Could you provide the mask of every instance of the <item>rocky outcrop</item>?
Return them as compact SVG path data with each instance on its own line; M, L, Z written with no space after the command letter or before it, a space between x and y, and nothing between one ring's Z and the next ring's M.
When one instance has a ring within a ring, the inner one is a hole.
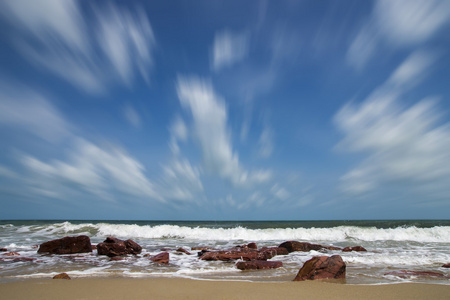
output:
M64 254L83 253L92 252L92 249L89 236L82 235L81 236L71 237L66 237L59 239L49 241L44 243L39 246L38 253L60 254Z
M344 252L349 252L354 251L363 252L367 251L364 247L360 246L356 246L352 247L346 247L341 250Z
M318 251L322 249L324 249L327 247L317 244L313 244L305 242L292 241L288 241L279 245L278 247L285 248L287 249L289 253L297 251L308 252L312 250Z
M97 245L97 253L100 255L106 255L110 257L132 254L135 255L141 253L142 247L133 241L129 239L125 241L112 237L108 237L105 241Z
M261 251L274 251L275 255L273 256L280 255L288 255L289 253L289 252L286 248L282 247L264 247L259 250Z
M61 273L56 275L52 278L55 279L64 279L69 280L71 279L69 275L66 273Z
M186 255L191 255L191 253L185 249L180 247L180 248L177 249L176 252L183 253L188 254Z
M169 253L167 252L163 252L151 257L150 256L150 260L156 263L164 264L168 264L169 262Z
M294 279L294 281L314 280L319 279L344 279L346 272L346 266L340 255L334 255L330 257L326 256L317 256L305 262Z
M246 246L250 249L257 249L258 248L256 243L252 242L253 243L250 243Z
M273 269L278 268L283 266L283 263L280 261L267 261L256 260L252 261L243 261L236 263L236 267L241 270L246 270Z
M412 276L428 277L432 277L447 278L445 274L437 272L431 271L420 271L406 270L403 270L399 271L395 271L383 274L386 275L391 275L396 276L402 278L408 278Z
M277 255L276 250L268 249L258 251L253 249L246 249L241 251L237 250L219 251L215 251L203 252L200 257L200 259L208 261L230 261L237 260L241 259L245 261L258 260L267 260Z

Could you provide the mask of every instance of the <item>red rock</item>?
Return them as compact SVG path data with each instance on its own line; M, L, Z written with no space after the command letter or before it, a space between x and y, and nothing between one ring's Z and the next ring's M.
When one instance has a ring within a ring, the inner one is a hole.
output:
M286 248L282 247L264 247L260 249L260 251L271 250L271 251L275 251L276 254L274 255L288 255L289 253L289 252Z
M67 273L61 273L56 275L52 278L55 279L65 279L69 280L71 279Z
M93 250L97 250L97 245L91 244L92 251Z
M268 249L261 251L250 249L242 251L235 251L231 250L227 251L214 251L204 252L200 257L200 259L210 261L218 261L216 260L224 261L228 261L237 260L241 259L246 261L255 260L266 260L271 258L276 255L276 251Z
M393 275L402 278L407 278L413 276L433 277L435 277L446 278L447 276L441 273L432 271L420 271L406 270L403 270L399 271L395 271L383 274L386 275Z
M346 271L346 265L342 259L340 255L334 255L330 257L326 256L317 256L305 262L294 279L294 281L299 281L321 279L344 279Z
M142 247L130 239L125 241L112 237L108 237L105 241L97 245L97 253L100 255L106 255L110 257L119 256L130 254L135 255L141 253Z
M252 242L253 243L250 243L246 246L250 249L257 249L258 248L256 243Z
M328 250L342 250L342 248L333 246L326 246L324 247Z
M20 254L16 252L7 252L9 253L5 253L2 255L9 256L20 256Z
M211 250L214 248L208 247L192 247L191 250Z
M34 261L35 259L36 258L24 257L14 257L16 258L12 258L11 261L16 262L25 262Z
M92 252L92 249L89 237L84 235L80 236L72 237L66 237L46 242L40 245L37 251L39 253L62 254L84 253L88 252Z
M177 249L176 252L184 253L188 255L191 255L191 253L183 248L181 248L181 247Z
M324 246L317 244L313 244L305 242L292 241L288 241L279 245L279 247L286 248L290 254L290 252L298 251L307 252L313 250L317 251L325 248Z
M356 246L352 247L346 247L341 250L344 252L349 252L354 251L363 252L367 251L364 247L360 246Z
M0 248L0 252L4 252L8 251L7 248Z
M448 263L441 266L444 268L450 268L450 263Z
M167 252L162 252L150 258L150 260L156 263L164 264L168 264L169 262L169 253Z
M236 263L236 267L241 270L247 270L266 269L271 269L278 268L283 266L283 263L280 261L268 261L254 260L252 261L243 261Z

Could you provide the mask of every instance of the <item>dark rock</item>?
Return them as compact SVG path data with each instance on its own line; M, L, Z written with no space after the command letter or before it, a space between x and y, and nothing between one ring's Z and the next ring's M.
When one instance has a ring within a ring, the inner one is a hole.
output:
M285 248L287 249L289 253L296 251L308 252L312 250L318 251L327 247L317 244L313 244L305 242L292 241L288 241L279 245L279 247Z
M406 270L403 270L399 271L395 271L383 274L386 275L393 275L402 278L407 278L412 276L431 277L435 277L446 278L447 276L441 273L432 271L420 271Z
M197 253L198 257L200 257L204 255L205 253L210 252L212 251L205 249L204 249L202 250Z
M81 236L71 237L66 237L46 242L40 245L37 251L39 253L62 254L84 253L88 252L92 252L92 249L89 236L82 235Z
M448 263L441 266L444 268L450 268L450 263Z
M363 252L367 251L364 247L360 246L356 246L352 247L346 247L341 250L344 252L349 252L354 251Z
M0 252L4 252L8 251L7 248L0 248Z
M164 264L168 264L169 262L169 253L167 252L162 252L150 258L150 260L156 263Z
M268 261L254 260L252 261L243 261L236 263L236 267L241 270L247 270L266 269L271 269L278 268L283 266L283 263L280 261Z
M257 249L258 248L256 243L252 242L253 243L250 243L246 246L250 249Z
M125 241L112 237L108 237L104 242L97 245L97 253L100 255L106 255L110 257L119 256L130 254L136 255L142 252L142 247L130 239Z
M52 278L55 279L65 279L69 280L71 279L67 273L61 273L56 275Z
M346 265L342 259L340 255L334 255L330 257L326 256L317 256L305 262L294 279L294 281L299 281L321 279L344 279L346 271Z
M176 252L184 253L188 255L191 255L191 253L183 248L181 248L181 247L177 249Z

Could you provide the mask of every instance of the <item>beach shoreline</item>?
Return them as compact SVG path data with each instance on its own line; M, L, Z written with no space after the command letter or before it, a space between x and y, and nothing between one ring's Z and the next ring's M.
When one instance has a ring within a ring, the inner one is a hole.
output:
M201 280L178 278L74 278L70 280L36 279L27 279L3 283L0 283L0 294L5 299L121 299L274 299L278 298L333 299L447 299L450 294L450 285L429 284L421 283L401 283L377 285L355 285L329 281L279 282L264 282Z

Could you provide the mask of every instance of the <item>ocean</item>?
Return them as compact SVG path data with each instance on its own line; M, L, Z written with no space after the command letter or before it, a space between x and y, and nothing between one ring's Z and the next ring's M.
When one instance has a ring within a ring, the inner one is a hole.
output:
M293 279L304 262L315 256L340 254L347 266L346 284L386 284L402 282L421 282L437 284L450 284L450 269L441 267L446 263L450 263L450 220L393 220L355 221L96 221L13 220L15 221L0 221L0 248L19 253L21 257L33 258L33 261L15 261L0 253L0 282L30 278L48 278L63 271L74 277L176 277L211 280L270 281L289 281ZM268 270L242 271L237 269L234 262L207 261L199 260L196 251L191 251L192 247L204 246L222 250L253 242L260 248L277 246L286 241L300 241L338 247L359 246L366 248L368 252L344 252L336 250L301 252L293 252L285 256L276 256L270 260L278 260L283 262L283 268ZM42 255L37 253L37 245L53 239L79 235L88 235L93 245L99 243L109 236L125 239L132 239L144 248L139 256L130 256L121 261L111 261L107 256L98 256L95 249L93 253L70 255ZM145 254L155 255L166 250L170 253L170 264L161 265L151 262ZM402 270L439 272L446 277L424 276L399 276L394 273ZM175 251L181 247L189 251L190 255Z

